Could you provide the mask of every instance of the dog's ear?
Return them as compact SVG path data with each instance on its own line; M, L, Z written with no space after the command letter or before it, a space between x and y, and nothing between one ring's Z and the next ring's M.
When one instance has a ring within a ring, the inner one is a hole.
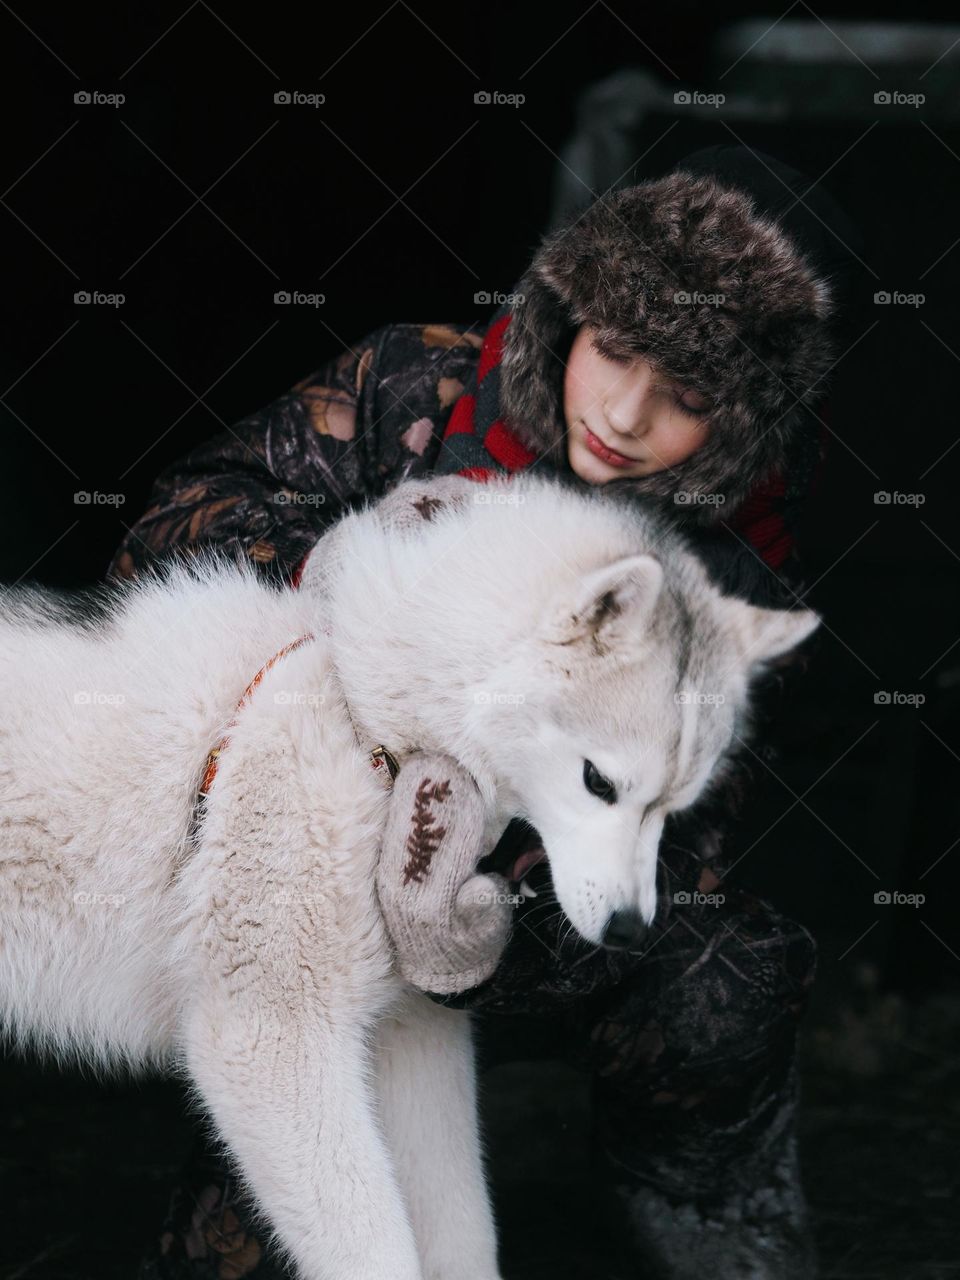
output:
M728 624L734 635L744 661L749 665L774 659L797 647L812 634L820 624L821 618L810 609L783 610L755 607L730 597L723 597L723 609Z
M654 609L662 587L663 571L658 561L647 555L631 555L591 572L581 579L573 599L561 604L555 617L548 623L546 639L551 643L564 646L587 645L592 654L603 655L621 643L641 636Z

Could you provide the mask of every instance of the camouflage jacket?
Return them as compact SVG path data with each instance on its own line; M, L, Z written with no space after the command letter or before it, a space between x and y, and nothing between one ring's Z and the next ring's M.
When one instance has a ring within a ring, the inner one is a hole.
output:
M125 537L107 572L114 578L132 578L147 564L176 550L190 554L205 545L234 548L271 575L288 581L321 535L345 510L381 495L403 480L432 472L451 411L475 371L484 334L471 326L448 324L395 324L384 326L295 385L288 393L196 448L161 472L154 485L149 506ZM801 579L795 554L777 574L764 565L734 522L688 533L724 588L764 604L789 604ZM672 516L677 509L665 502L662 509Z
M206 544L238 549L258 566L287 580L327 527L349 508L381 495L398 482L431 472L449 414L473 370L483 337L465 326L396 324L381 328L295 385L289 392L167 467L155 481L149 506L124 539L109 569L110 577L134 577L147 563L176 549L192 552Z

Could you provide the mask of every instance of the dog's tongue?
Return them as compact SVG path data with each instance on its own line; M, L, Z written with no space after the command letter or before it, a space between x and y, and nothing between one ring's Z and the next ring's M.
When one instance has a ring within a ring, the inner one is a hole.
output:
M535 865L546 860L546 855L538 832L522 819L514 819L508 824L492 852L479 862L478 869L481 873L495 872L504 876L510 881L520 883L526 871Z
M520 855L513 864L508 876L510 882L520 882L530 868L539 863L546 860L546 853L542 847L527 850Z

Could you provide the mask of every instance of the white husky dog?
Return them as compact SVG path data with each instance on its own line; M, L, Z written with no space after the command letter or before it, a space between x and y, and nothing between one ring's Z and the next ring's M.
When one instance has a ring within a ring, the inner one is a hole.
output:
M751 672L802 641L818 623L813 613L765 611L720 595L678 538L635 506L520 476L434 510L412 530L391 529L372 507L338 525L324 591L275 589L220 556L105 594L95 616L79 616L58 597L13 588L0 593L0 674L3 702L0 772L0 1021L14 1040L100 1062L181 1069L191 1081L304 1280L496 1280L500 1273L479 1137L469 1016L438 1006L399 978L375 891L378 844L389 797L385 771L370 768L370 747L384 743L399 760L420 747L454 756L475 776L486 807L490 848L510 817L522 814L542 833L560 903L582 937L599 944L616 913L654 918L657 846L665 815L696 800L744 721ZM229 726L244 687L269 659L304 634L314 637L272 663L235 718L196 831L193 808L208 752Z

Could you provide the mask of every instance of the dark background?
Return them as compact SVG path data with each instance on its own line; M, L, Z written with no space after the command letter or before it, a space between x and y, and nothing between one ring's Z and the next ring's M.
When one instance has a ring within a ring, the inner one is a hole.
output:
M159 469L199 440L268 402L330 356L385 322L478 320L477 292L511 289L549 220L559 154L575 126L578 94L621 67L645 67L667 87L750 92L750 59L721 76L712 46L719 29L752 14L771 26L788 10L748 6L527 5L274 4L251 11L197 0L192 4L0 6L4 135L0 235L5 331L0 350L0 580L76 585L99 578ZM804 547L813 604L827 619L822 642L802 688L790 692L776 729L781 760L761 777L736 873L816 932L822 969L809 1025L808 1167L814 1170L829 1275L960 1275L942 1224L957 1178L947 1134L957 1135L956 997L960 987L958 800L960 777L960 540L956 532L960 263L960 118L937 108L873 110L877 88L960 90L960 65L949 56L922 82L916 65L894 77L851 55L839 70L804 66L786 114L652 112L636 135L636 154L652 177L698 146L737 141L777 156L819 180L857 223L866 242L854 338L834 371L827 480L809 509ZM138 1240L157 1221L188 1134L170 1087L99 1086L6 1061L1 1173L9 1175L11 1220L0 1240L0 1278L132 1275ZM852 18L903 18L901 5L816 12L800 1L787 11L819 33ZM526 94L522 108L477 106L473 94L482 89ZM322 308L275 306L276 290L324 293ZM873 306L875 290L924 293L923 306ZM921 908L876 905L875 892L924 892ZM326 94L321 108L274 103L279 90ZM122 307L74 304L81 290L124 294ZM76 490L123 494L122 506L76 505ZM122 106L75 104L77 91L125 94ZM923 495L923 504L876 505L878 490ZM949 7L913 6L916 24L948 21ZM504 1178L541 1182L518 1155ZM876 702L881 692L923 697L921 704Z

